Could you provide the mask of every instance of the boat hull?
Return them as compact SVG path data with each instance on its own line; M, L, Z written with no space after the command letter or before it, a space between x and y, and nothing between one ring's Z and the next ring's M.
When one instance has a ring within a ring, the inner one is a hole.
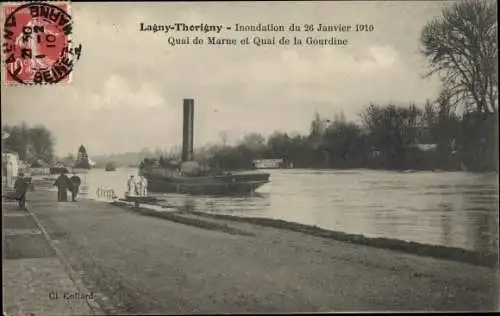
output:
M170 177L158 176L153 174L143 173L148 180L148 190L152 192L172 193L191 194L220 195L231 195L248 194L254 192L256 189L269 182L269 174L262 173L250 174L227 175L206 177Z

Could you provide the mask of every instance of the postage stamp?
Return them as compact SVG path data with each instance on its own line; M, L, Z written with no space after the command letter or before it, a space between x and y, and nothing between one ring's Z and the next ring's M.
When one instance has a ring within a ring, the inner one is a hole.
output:
M69 2L34 2L30 3L2 3L3 23L3 70L4 75L2 79L4 84L20 84L25 85L66 83L71 81L71 76L75 60L79 59L81 52L81 45L74 47L71 37L73 24Z

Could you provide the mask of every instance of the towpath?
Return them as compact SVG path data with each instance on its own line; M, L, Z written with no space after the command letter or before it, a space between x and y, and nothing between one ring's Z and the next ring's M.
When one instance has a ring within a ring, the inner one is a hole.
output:
M142 215L107 204L93 201L57 203L54 192L32 192L32 212L48 233L53 243L65 257L73 272L80 276L87 289L96 294L95 300L107 314L126 313L138 314L163 313L236 313L360 311L393 311L470 310L475 311L498 310L498 270L469 264L423 257L386 250L350 244L290 231L241 223L207 219L212 224L222 223L231 228L226 231L207 226L203 228Z
M3 250L3 286L4 294L3 298L4 314L9 316L18 315L89 315L102 313L99 306L81 298L75 293L89 293L81 281L71 276L67 268L57 254L56 250L52 247L43 232L29 212L18 210L15 202L2 202L2 216L3 228L2 232Z

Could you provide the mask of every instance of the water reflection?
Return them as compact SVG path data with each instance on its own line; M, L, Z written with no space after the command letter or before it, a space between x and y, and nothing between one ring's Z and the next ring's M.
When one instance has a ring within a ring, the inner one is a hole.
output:
M498 251L498 175L486 175L458 172L423 172L407 173L366 170L335 171L331 170L272 170L271 175L271 182L259 189L259 195L243 197L227 197L191 196L175 194L157 194L167 199L166 205L186 208L191 210L236 215L266 217L298 222L351 233L363 234L367 236L384 237L479 250ZM88 186L88 195L92 196L99 187L104 189L113 188L119 197L124 195L127 180L130 174L137 174L134 170L126 169L108 173L103 170L93 170L83 179Z

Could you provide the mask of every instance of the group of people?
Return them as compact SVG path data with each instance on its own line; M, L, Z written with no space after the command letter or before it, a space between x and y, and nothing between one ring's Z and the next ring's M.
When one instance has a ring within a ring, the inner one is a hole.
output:
M66 172L62 172L53 185L57 187L58 192L57 196L59 202L64 202L68 201L68 191L71 191L71 200L76 201L79 191L81 183L81 178L75 173L70 177L66 176ZM144 176L140 176L137 181L133 175L131 175L127 183L127 196L147 196L148 192L148 181ZM17 199L19 203L19 208L26 211L26 196L29 186L29 184L24 177L24 173L20 172L15 182L14 187Z
M64 171L56 180L54 184L58 190L58 202L66 202L68 199L68 189L71 193L72 201L76 201L81 183L80 177L75 173L69 178Z
M148 188L148 180L143 176L139 176L139 178L137 181L133 175L132 174L127 182L127 195L130 196L147 196Z
M54 184L58 190L58 201L68 201L68 196L67 191L69 190L72 195L72 201L76 201L81 183L81 179L76 173L69 177L63 172L57 179ZM19 172L16 180L14 186L15 196L18 202L19 208L21 210L26 210L26 198L30 185L29 181L25 178L23 172Z

